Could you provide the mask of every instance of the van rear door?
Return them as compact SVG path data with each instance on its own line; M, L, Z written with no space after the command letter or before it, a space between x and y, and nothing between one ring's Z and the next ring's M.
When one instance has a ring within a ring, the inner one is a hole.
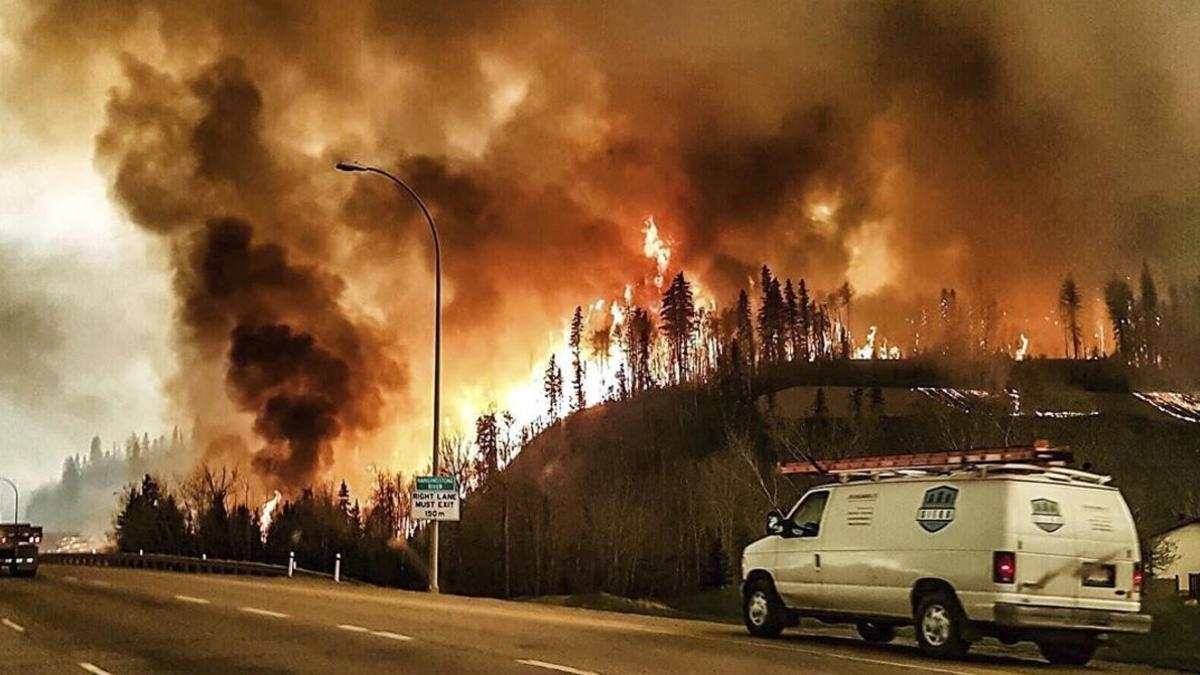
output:
M1131 515L1123 498L1116 489L1099 489L1080 486L1068 488L1073 494L1068 502L1071 517L1076 523L1073 529L1076 554L1080 562L1076 595L1079 599L1080 606L1098 609L1127 609L1121 605L1136 601L1133 584L1136 564L1140 557L1137 534Z
M1119 491L1106 487L1036 480L1014 482L1011 518L1018 538L1017 563L1017 591L1036 603L1110 610L1137 610L1137 602L1133 594L1134 563L1139 559L1137 538L1130 514Z
M1064 485L1042 481L1022 481L1010 482L1010 524L1017 539L1016 550L1016 591L1033 603L1067 607L1077 606L1077 571L1079 564L1075 542L1076 518L1067 517L1069 496Z

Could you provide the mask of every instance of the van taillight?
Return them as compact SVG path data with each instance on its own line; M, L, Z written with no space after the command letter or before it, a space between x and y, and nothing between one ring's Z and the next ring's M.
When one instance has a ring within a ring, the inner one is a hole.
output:
M993 581L996 583L1002 583L1009 584L1014 583L1016 572L1016 557L1014 552L1008 551L995 551L993 557Z
M1135 563L1133 574L1133 592L1141 592L1143 587L1144 573L1141 563Z

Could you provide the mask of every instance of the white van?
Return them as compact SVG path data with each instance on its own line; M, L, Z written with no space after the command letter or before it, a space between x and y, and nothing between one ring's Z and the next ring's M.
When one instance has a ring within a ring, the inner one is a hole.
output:
M768 535L746 547L742 561L744 620L751 634L772 638L804 616L832 623L855 623L864 640L890 642L897 626L914 625L919 646L928 656L961 658L973 642L988 635L1010 644L1023 640L1034 641L1050 663L1085 664L1108 633L1147 633L1151 617L1139 613L1142 574L1137 533L1125 500L1106 477L1053 465L974 461L988 457L1040 458L1047 455L1044 443L1034 447L1002 449L1005 455L922 454L906 468L893 457L843 461L854 469L821 468L841 481L809 490L786 515L775 511L768 518Z

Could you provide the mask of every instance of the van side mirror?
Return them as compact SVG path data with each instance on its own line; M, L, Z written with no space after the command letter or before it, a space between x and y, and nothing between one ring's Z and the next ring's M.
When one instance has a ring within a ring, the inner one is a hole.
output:
M785 517L778 509L774 509L767 515L766 536L776 536L785 534Z

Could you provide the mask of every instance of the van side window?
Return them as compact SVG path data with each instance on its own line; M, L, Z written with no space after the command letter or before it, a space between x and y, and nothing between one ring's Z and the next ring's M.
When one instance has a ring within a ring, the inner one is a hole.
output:
M812 492L804 497L793 511L791 520L794 525L794 535L804 537L814 537L818 535L823 513L829 497L829 491Z

